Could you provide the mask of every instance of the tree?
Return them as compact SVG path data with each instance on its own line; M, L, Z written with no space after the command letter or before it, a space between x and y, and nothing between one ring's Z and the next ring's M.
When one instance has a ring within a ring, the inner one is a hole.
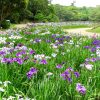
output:
M23 10L24 9L26 9L27 5L29 0L0 0L0 21L4 20L5 19L9 16L14 12L19 12Z
M48 0L30 0L29 2L28 9L34 14L32 15L36 15L36 14L41 12L42 13L46 14L48 9L48 2L49 4Z
M100 23L100 6L98 6L94 9L93 10L90 15L90 19L93 21L99 21Z

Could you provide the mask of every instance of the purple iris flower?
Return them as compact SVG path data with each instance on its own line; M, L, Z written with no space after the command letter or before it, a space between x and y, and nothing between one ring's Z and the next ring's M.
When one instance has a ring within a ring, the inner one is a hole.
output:
M41 39L37 39L39 38L35 39L35 42L40 43L41 41Z
M72 81L70 77L70 73L66 70L66 71L61 74L61 76L65 79L63 80L68 80L69 82L73 82Z
M17 53L16 55L17 57L27 53L24 51L26 50L22 50L22 51Z
M47 64L47 61L44 59L42 59L40 63L43 64Z
M13 58L8 58L7 64L8 63L13 63L14 62Z
M27 72L27 76L30 80L31 79L33 75L37 74L38 70L37 69L32 67L32 69L31 67L29 72Z
M30 52L29 52L31 55L36 53L35 52L34 50L30 50Z
M21 54L19 51L16 55L17 57L22 55Z
M27 56L23 59L24 61L29 59L29 57Z
M16 58L14 59L18 64L22 65L23 64L23 60L20 58Z
M59 64L55 67L57 68L61 68L64 67L60 64Z
M73 72L74 70L70 67L66 69L66 71L70 71Z
M14 50L15 49L10 49L9 51L11 54Z
M2 58L1 61L2 63L6 63L7 62L7 58Z
M95 40L91 43L94 45L100 45L100 40Z
M88 62L90 61L90 58L86 58L85 61Z
M74 74L76 77L77 79L80 75L79 72L74 72Z
M53 33L52 38L55 38L56 36L56 34L54 34Z
M91 52L95 52L96 50L96 48L91 48Z
M14 62L13 58L4 58L0 61L3 63L8 63L6 64L10 63L13 63Z
M97 61L97 58L91 58L90 61L93 62Z
M16 46L22 47L20 46L22 46L24 45L20 43Z
M0 50L0 55L4 56L6 53L7 52L1 51Z
M69 39L71 39L71 37L69 36L64 37L68 40Z
M91 47L89 46L84 46L84 48L89 49Z
M47 43L50 43L52 41L50 40L46 40Z
M83 85L82 87L82 84L78 83L76 85L76 91L78 91L80 93L84 95L85 93L86 95L86 89Z

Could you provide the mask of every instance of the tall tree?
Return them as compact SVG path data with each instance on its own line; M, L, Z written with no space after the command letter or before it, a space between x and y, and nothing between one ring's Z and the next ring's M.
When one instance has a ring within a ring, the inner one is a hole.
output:
M0 21L4 20L6 18L10 15L11 15L13 11L20 11L26 8L28 3L28 0L0 0Z

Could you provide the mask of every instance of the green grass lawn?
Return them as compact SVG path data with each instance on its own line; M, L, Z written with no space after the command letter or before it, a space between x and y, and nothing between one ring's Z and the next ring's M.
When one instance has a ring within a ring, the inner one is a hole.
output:
M62 26L63 29L67 29L78 28L87 28L91 26L88 25L65 25L67 26Z
M97 28L89 30L87 31L91 32L100 33L100 27L97 27Z

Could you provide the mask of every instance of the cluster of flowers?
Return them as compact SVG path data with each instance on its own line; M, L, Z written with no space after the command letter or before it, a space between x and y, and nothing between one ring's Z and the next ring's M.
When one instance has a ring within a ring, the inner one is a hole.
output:
M35 51L30 48L29 50L26 46L22 46L21 44L17 44L19 45L15 46L15 48L13 47L9 48L7 47L3 47L1 51L0 50L0 54L1 58L0 57L1 63L11 63L16 62L21 65L22 63L23 65L23 62L29 59L28 55L29 57L29 53L31 55L35 54ZM7 58L6 56L7 54L11 54L15 52L18 51L15 55L15 57L11 58Z
M6 90L6 86L7 88L8 84L12 84L11 83L10 81L6 81L4 82L0 81L0 92L5 92Z
M51 57L47 56L46 56L43 54L36 54L38 55L34 55L34 62L36 63L43 64L47 64L47 59L51 59Z
M8 38L11 39L21 39L23 37L19 36L12 35Z
M4 37L0 37L0 44L4 44L5 43L7 38Z
M100 61L100 40L95 39L94 41L93 39L92 46L86 46L83 48L89 49L92 53L96 53L96 55L98 57L87 58L85 59L85 63L84 63L79 66L87 68L88 70L92 70L93 66L93 65L89 63L93 62ZM95 55L95 54L90 55L92 56Z
M80 75L79 72L76 72L70 67L66 69L61 75L64 79L65 80L69 80L67 81L72 82L71 74L74 74L77 79ZM81 83L77 83L76 86L76 91L77 91L82 94L84 95L86 93L86 89Z
M35 100L36 99L28 98L28 97L25 97L19 94L15 94L15 96L9 96L9 97L2 97L2 100ZM7 86L12 83L10 81L4 81L4 82L0 81L0 93L6 94L6 93L9 87ZM2 96L0 95L0 96ZM1 98L1 97L0 98Z
M73 72L75 71L70 67L66 69L61 75L64 79L65 80L69 80L67 81L72 82L71 75L72 74L74 74L76 77L77 78L81 75L77 72Z
M100 57L100 40L95 40L92 42L92 46L84 46L84 48L88 49L92 52L96 52L97 56Z

